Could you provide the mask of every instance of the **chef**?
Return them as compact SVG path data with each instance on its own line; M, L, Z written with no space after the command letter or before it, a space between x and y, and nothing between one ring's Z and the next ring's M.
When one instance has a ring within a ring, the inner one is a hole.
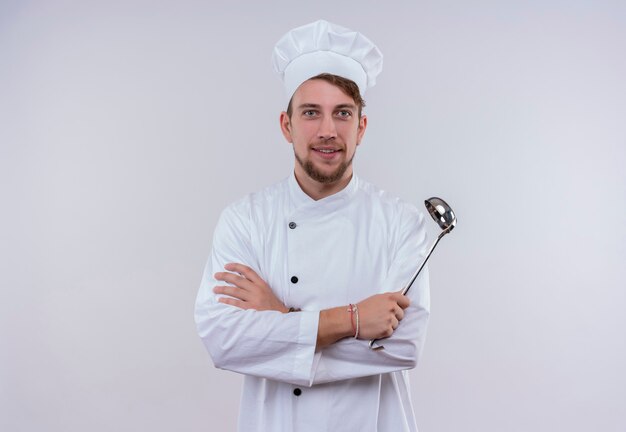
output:
M428 271L423 271L406 297L399 292L425 254L424 216L415 207L385 193L354 174L353 158L367 128L363 94L382 69L382 55L376 46L362 34L321 20L289 31L277 44L272 55L275 68L282 78L289 101L287 110L280 115L281 132L294 149L294 170L285 180L234 202L221 213L214 235L212 251L205 268L194 311L198 331L216 367L245 375L239 418L239 431L417 431L409 386L408 370L415 367L423 347L429 313ZM373 351L367 346L370 338L384 338L385 350Z

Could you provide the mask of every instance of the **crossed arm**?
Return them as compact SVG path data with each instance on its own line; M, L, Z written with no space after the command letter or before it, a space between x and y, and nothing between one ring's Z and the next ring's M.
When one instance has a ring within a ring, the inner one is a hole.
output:
M367 344L353 338L354 333L347 305L321 310L306 309L297 313L286 313L288 305L282 303L256 269L261 267L251 241L249 210L245 201L241 208L228 208L222 215L215 232L212 251L203 275L195 306L195 319L198 332L216 367L247 375L307 386L413 368L417 363L424 343L429 313L428 272L425 268L409 295L412 301L395 292L410 275L411 268L425 242L421 216L413 213L393 224L404 229L393 241L394 254L382 280L384 293L371 296L358 302L360 323L359 339L385 338L385 350L375 351L367 349Z
M253 270L248 266L238 263L230 263L225 265L225 272L218 272L213 276L216 280L232 284L214 286L213 293L229 296L220 298L219 302L246 310L251 309L259 311L277 311L285 314L290 310L279 300L266 282ZM371 296L358 303L359 313L359 339L377 339L391 336L404 316L404 311L410 304L409 298L398 292L391 292ZM347 305L320 311L317 336L316 350L326 347L344 338L355 335Z

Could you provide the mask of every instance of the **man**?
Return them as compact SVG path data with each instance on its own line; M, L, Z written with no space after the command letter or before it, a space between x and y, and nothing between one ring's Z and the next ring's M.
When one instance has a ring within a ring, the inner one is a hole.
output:
M412 206L386 194L354 175L352 161L367 127L362 94L373 82L382 65L382 54L364 35L321 21L290 31L275 47L274 62L283 79L290 100L287 111L280 114L280 126L285 139L293 145L295 160L293 174L283 181L235 202L223 211L214 235L213 245L196 302L197 329L217 367L245 374L239 421L240 431L417 431L412 409L407 369L415 367L423 345L429 312L427 272L421 274L407 297L398 293L424 255L426 241L422 215ZM385 350L373 351L367 346L371 338L384 338Z

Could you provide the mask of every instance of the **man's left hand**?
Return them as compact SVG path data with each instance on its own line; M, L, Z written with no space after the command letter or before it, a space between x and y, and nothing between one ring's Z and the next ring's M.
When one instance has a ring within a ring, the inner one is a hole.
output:
M269 310L279 311L285 313L289 310L276 296L269 285L253 270L249 267L245 265L237 263L229 263L224 267L227 272L219 272L214 275L215 280L226 282L234 286L215 286L213 290L215 294L221 294L229 296L220 298L218 302L238 307L242 309L252 309L260 311Z

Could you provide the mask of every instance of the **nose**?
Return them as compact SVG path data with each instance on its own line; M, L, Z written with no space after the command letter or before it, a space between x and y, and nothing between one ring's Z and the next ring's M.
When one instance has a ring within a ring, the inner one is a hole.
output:
M334 139L337 135L334 119L330 116L324 116L321 121L318 132L318 138L323 140L327 140Z

